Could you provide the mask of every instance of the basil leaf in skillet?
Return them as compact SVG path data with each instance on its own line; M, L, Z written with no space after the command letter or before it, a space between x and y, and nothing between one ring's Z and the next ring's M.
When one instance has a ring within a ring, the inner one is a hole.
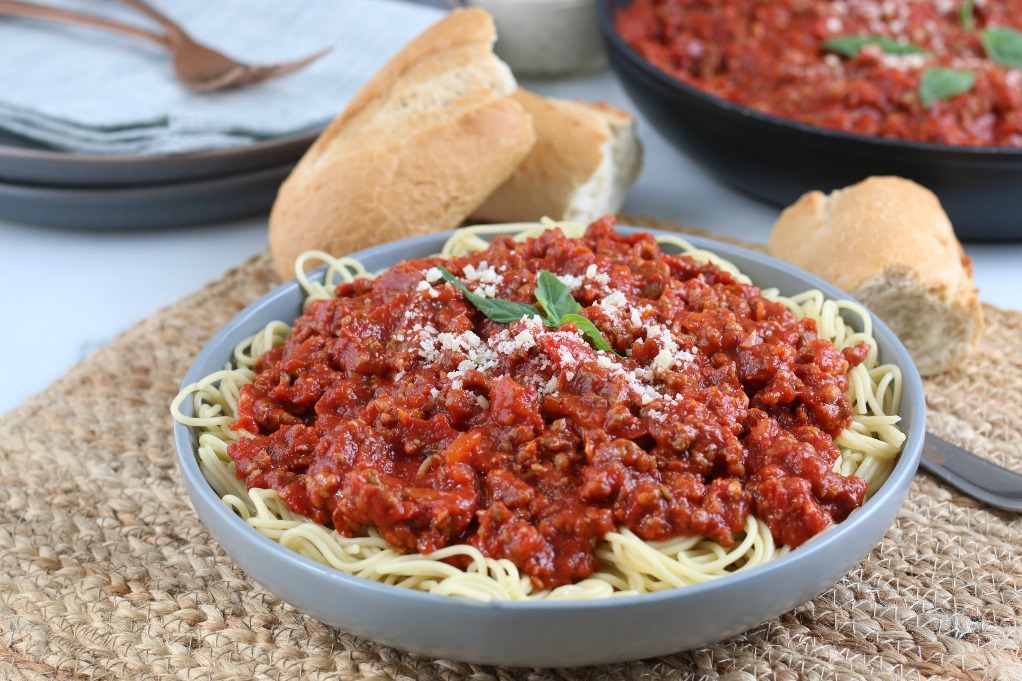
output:
M974 0L965 0L962 5L960 12L960 23L963 30L968 31L974 30L975 22L974 7L975 3Z
M820 45L825 50L835 52L849 58L855 57L864 46L871 45L877 45L884 53L896 55L924 54L925 50L911 44L888 38L866 35L846 35L826 39Z
M980 39L989 58L999 64L1014 68L1022 68L1022 33L1012 28L1004 27L1000 27L985 30L980 33Z
M976 76L972 71L943 68L928 68L921 77L918 93L924 107L930 108L936 100L947 99L971 90L975 84Z
M498 298L486 298L471 291L443 266L436 267L441 273L443 279L460 290L466 299L490 319L499 323L508 324L526 317L540 316L539 310L534 306Z

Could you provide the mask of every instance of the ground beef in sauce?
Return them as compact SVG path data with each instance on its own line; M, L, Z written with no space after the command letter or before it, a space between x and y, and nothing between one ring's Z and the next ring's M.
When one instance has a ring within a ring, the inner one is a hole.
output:
M801 320L724 271L679 255L665 255L650 234L619 235L606 217L574 240L554 229L524 243L498 237L487 250L444 261L435 257L399 263L375 279L338 285L336 300L311 302L284 346L260 358L257 378L242 391L236 428L256 434L229 447L239 475L251 487L276 489L290 509L352 536L374 526L398 550L428 552L455 543L469 543L490 557L510 559L541 588L576 582L599 568L594 548L606 532L625 526L647 541L699 534L730 546L750 512L767 522L776 540L795 547L862 504L866 482L831 471L839 453L831 438L851 423L846 372L865 358L865 345L840 351L818 337L813 320ZM544 268L559 275L617 353L597 352L573 324L550 330L533 319L501 325L486 318L453 286L437 279L435 265L442 264L478 294L535 304L536 275Z
M624 40L655 66L700 90L769 114L820 127L873 136L956 145L1022 147L1022 71L996 63L988 57L979 37L984 28L1004 27L1022 30L1022 0L976 2L971 29L962 24L962 2L923 0L783 0L779 1L635 0L615 17L615 27ZM918 94L923 72L932 67L972 71L976 79L972 90L925 105ZM876 46L863 47L854 58L843 57L820 47L826 39L849 35L887 38L919 47L925 54L889 55Z

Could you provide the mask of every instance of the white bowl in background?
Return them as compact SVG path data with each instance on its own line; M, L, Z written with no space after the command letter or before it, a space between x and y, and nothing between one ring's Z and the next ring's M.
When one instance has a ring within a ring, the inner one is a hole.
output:
M493 51L508 64L517 77L547 77L576 75L596 69L606 63L606 54L603 41L597 23L593 0L460 0L460 4L482 8L492 15L497 32L497 40Z

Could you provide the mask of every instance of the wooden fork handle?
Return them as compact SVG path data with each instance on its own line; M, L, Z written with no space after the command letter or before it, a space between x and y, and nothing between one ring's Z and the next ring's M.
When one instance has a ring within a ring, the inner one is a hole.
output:
M183 34L185 32L181 26L152 6L142 0L122 0L124 4L128 5L144 14L159 24L173 34Z
M36 5L18 0L0 0L0 15L17 16L60 21L64 22L103 28L126 35L149 41L165 48L169 46L167 36L138 27L124 24L101 17L58 8Z

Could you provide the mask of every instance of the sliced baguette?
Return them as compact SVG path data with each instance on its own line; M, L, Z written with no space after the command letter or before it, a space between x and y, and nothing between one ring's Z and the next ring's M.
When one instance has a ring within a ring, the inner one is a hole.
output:
M588 223L604 215L617 213L623 204L626 192L636 180L641 166L642 152L635 130L635 120L631 114L604 103L592 103L546 98L519 88L513 97L532 117L537 139L533 149L517 169L470 217L475 220L493 222L533 221L544 217Z
M511 96L517 86L509 68L491 53L496 34L490 15L479 9L454 10L403 48L354 98L309 149L280 188L269 218L269 245L278 270L284 278L292 277L295 258L304 250L319 249L341 256L371 245L458 226L470 212L507 179L532 148L535 138L530 117Z
M938 374L959 364L979 341L983 325L982 309L973 280L971 260L966 256L938 199L932 192L909 180L896 177L873 177L827 196L817 191L807 193L782 213L773 228L767 248L772 255L818 275L860 300L892 328L907 348L922 375Z

